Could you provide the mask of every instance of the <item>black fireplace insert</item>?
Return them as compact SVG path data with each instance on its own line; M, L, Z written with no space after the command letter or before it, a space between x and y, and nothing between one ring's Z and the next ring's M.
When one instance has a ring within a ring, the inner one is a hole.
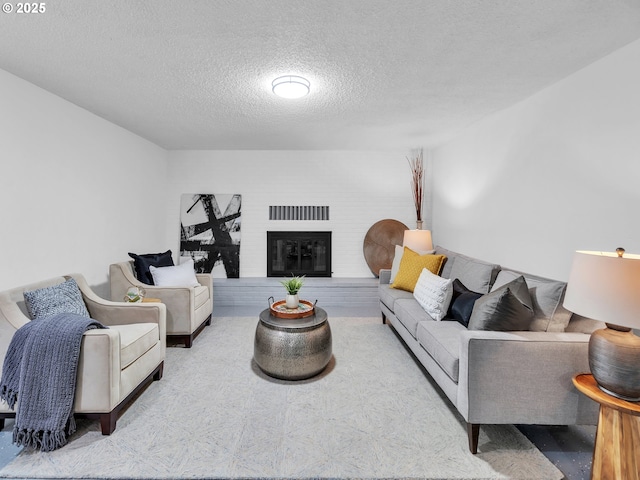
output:
M273 277L286 276L331 277L331 232L325 231L308 232L304 231L267 231L267 277Z

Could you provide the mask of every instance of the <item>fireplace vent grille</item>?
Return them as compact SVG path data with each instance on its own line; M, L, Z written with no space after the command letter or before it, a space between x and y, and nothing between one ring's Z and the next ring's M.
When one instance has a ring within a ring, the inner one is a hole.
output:
M329 206L269 206L269 220L329 220Z

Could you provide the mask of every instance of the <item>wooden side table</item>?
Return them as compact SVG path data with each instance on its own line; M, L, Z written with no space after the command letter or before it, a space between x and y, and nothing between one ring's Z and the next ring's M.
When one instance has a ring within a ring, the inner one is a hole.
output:
M640 415L640 402L631 402L619 399L604 392L598 387L592 374L580 374L573 377L573 383L579 391L600 404L599 418L596 435L591 476L591 480L640 480Z

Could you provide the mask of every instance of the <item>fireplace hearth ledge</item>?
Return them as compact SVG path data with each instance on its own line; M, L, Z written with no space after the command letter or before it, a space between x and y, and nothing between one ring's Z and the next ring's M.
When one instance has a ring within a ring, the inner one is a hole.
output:
M354 307L363 306L371 306L372 302L378 305L378 279L374 277L311 277L305 279L304 285L300 292L300 298L313 302L317 300L319 306L343 306L347 304ZM276 301L283 298L285 294L284 288L280 283L280 277L243 277L230 279L224 278L213 278L213 298L214 308L241 305L245 306L252 305L259 307L268 308L268 298L273 296Z

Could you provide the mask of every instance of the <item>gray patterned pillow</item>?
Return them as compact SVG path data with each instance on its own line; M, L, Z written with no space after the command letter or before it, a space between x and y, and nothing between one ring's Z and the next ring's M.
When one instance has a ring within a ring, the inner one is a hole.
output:
M87 317L90 317L89 313L83 300L79 287L74 279L71 278L60 284L31 291L24 291L25 305L32 319L40 318L60 313L73 313Z

